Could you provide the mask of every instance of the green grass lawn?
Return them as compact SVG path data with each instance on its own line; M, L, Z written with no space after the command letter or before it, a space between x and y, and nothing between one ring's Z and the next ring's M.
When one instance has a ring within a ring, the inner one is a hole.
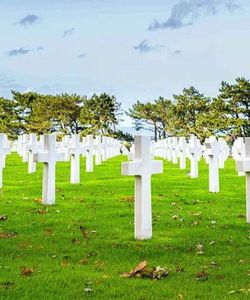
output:
M212 194L208 192L208 169L203 160L200 164L199 179L191 179L186 175L187 171L180 170L178 166L164 161L164 173L152 177L153 239L146 241L135 241L133 234L133 184L134 178L120 175L120 165L127 157L114 158L96 167L93 173L85 173L85 159L81 163L81 184L73 185L69 183L70 163L57 163L57 192L56 205L44 209L40 202L42 186L42 167L40 163L36 174L27 174L27 166L15 153L8 157L4 175L4 186L0 193L0 215L7 215L9 219L0 221L1 230L0 249L0 299L162 299L247 299L249 296L244 289L249 289L250 269L250 227L246 224L245 209L245 177L237 177L234 160L227 161L225 169L220 171L220 194ZM149 265L166 267L169 271L169 276L158 281L149 279L133 278L122 278L121 274L132 269L143 260L147 260ZM205 280L197 280L197 274L203 271L207 274ZM91 288L93 292L85 293L84 288ZM8 238L5 233L17 233ZM196 245L203 245L201 253ZM25 266L27 276L21 274ZM80 226L84 226L86 230L80 230Z

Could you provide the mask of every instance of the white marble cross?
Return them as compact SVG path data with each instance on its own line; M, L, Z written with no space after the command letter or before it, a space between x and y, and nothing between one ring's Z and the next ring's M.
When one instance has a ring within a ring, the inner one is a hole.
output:
M250 223L250 137L246 137L248 138L245 138L245 142L244 147L245 145L244 153L245 151L245 157L238 161L237 162L237 170L244 173L246 177L246 215L247 223Z
M27 151L26 147L28 144L28 134L24 134L22 135L21 144L21 150L22 162L28 162L28 149Z
M196 136L192 135L190 138L188 147L190 162L190 177L193 178L198 178L198 164L202 154L202 148L199 140Z
M169 162L170 161L172 160L172 156L171 143L171 138L167 138L166 141L166 148L167 146L166 154L166 158Z
M34 161L34 154L37 153L38 153L39 146L37 140L36 134L31 133L30 135L29 133L29 141L27 147L26 145L26 149L28 152L28 173L32 173L36 172L36 163Z
M215 193L219 192L219 161L220 147L219 143L216 138L216 137L211 136L213 137L211 137L205 141L206 155L208 155L209 171L209 191Z
M81 145L80 136L79 134L74 134L72 137L72 142L71 140L72 145L69 149L69 153L71 156L71 169L70 182L74 184L75 183L79 183L80 181L80 155L82 155L84 150Z
M102 147L103 145L102 152L102 161L106 161L108 158L108 137L104 136L102 136Z
M243 137L238 137L235 141L232 148L232 153L233 157L236 162L239 161L243 160L245 157L245 145ZM239 172L238 170L238 176L245 176L245 173L243 172Z
M220 149L219 162L219 168L223 169L225 166L225 162L228 158L230 151L229 146L227 144L226 140L223 138L219 138Z
M186 169L186 162L187 146L186 139L183 137L179 137L178 146L180 162L180 169Z
M71 146L72 141L69 135L65 135L62 139L61 143L59 145L59 151L65 152L65 157L66 161L70 160L70 156L69 149Z
M172 163L177 164L178 162L178 153L177 144L178 140L177 142L177 137L172 137L171 140L171 153Z
M55 204L55 187L56 179L55 175L56 167L56 162L61 161L65 161L65 153L61 153L57 152L56 147L56 135L52 134L47 134L45 135L44 136L44 149L38 153L34 155L34 161L37 162L43 162L44 164L43 175L43 188L42 203L50 205Z
M94 158L93 160L94 156L95 145L93 143L93 135L87 135L85 139L85 145L84 147L86 151L86 172L93 172Z
M122 175L135 176L135 239L150 239L152 236L152 218L151 195L151 175L163 172L163 161L154 161L151 159L150 146L150 138L146 136L135 136L135 160L131 162L122 162Z
M101 165L102 161L102 152L103 148L102 141L102 137L100 136L96 136L94 141L95 149L95 165Z
M5 163L6 155L10 153L10 147L7 142L6 144L7 139L6 135L2 133L0 133L0 188L2 188L3 182L3 168L5 167Z

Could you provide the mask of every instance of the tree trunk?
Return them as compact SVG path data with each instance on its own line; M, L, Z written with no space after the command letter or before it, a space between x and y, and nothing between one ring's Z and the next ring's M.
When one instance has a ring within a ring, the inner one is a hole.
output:
M155 122L154 124L154 137L156 143L157 141L157 126Z

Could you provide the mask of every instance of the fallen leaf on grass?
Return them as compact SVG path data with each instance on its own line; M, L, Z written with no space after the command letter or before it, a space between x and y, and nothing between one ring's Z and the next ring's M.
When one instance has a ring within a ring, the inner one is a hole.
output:
M62 262L61 261L61 266L66 267L69 265L69 261L70 257L68 256L64 256Z
M86 239L90 238L88 236L88 232L86 227L84 226L80 226L80 230L82 234L82 236Z
M197 254L203 254L204 252L204 246L202 244L198 244L197 246L196 244Z
M191 227L192 225L193 227L199 225L199 221L194 221L191 223Z
M0 221L4 221L8 220L8 219L7 215L0 215Z
M184 268L181 266L177 266L176 268L176 272L179 273L184 272Z
M48 213L48 212L47 208L39 208L38 210L37 208L37 213L43 215Z
M53 230L50 228L46 229L44 229L44 235L49 236L53 235Z
M239 217L237 218L245 218L245 215L241 214L237 216Z
M208 278L208 273L204 271L202 271L196 274L196 280L201 281L206 281Z
M17 236L17 233L16 232L13 232L9 233L0 233L0 239L8 239L13 238Z
M22 267L21 270L21 276L23 277L27 277L32 275L34 271L32 268L24 267Z
M153 268L148 266L147 261L142 261L137 265L135 269L131 270L130 272L126 272L121 275L122 277L129 278L135 277L140 278L144 278L159 279L163 277L167 277L169 273L169 271L164 268L160 267L161 266L153 267Z
M37 198L33 201L36 203L41 204L42 202L42 198Z
M74 238L71 240L72 243L76 245L80 244L80 241Z
M1 288L7 289L15 286L15 283L7 281L5 282L1 282L0 285Z
M87 265L88 263L88 259L86 258L82 258L79 262L79 264L83 265Z
M134 196L125 196L121 198L121 201L132 202L134 202Z
M241 289L229 291L229 294L248 294L246 295L250 294L250 288L243 288Z

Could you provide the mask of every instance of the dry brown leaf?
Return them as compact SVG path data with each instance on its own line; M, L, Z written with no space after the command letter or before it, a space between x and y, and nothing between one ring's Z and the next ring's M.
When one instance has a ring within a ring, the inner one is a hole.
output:
M71 241L72 243L76 245L80 244L80 240L73 238Z
M83 265L87 265L88 263L88 259L86 258L82 258L79 262L79 264Z
M8 239L13 238L17 236L17 233L16 232L13 232L9 233L0 233L0 239Z
M45 208L41 208L37 210L38 215L39 214L42 214L43 215L48 213L48 210Z
M80 226L80 230L82 235L84 239L88 239L89 237L88 236L88 232L86 227L84 226Z
M22 267L21 270L21 276L26 277L31 276L34 271L32 268L24 267Z
M204 271L200 271L202 272L198 272L196 275L196 280L200 281L204 281L208 279L208 273Z
M50 228L46 229L44 229L44 235L49 236L53 235L53 230Z
M159 279L163 277L167 277L169 273L166 269L159 266L153 268L148 266L147 261L142 261L137 265L135 269L131 270L130 272L126 272L121 275L123 277L128 278L135 277L140 278L144 278Z
M121 198L121 201L132 202L134 202L134 196L125 196Z
M15 286L15 283L7 281L5 282L1 282L0 285L1 288L7 289Z
M40 204L42 203L42 198L37 198L33 201Z

